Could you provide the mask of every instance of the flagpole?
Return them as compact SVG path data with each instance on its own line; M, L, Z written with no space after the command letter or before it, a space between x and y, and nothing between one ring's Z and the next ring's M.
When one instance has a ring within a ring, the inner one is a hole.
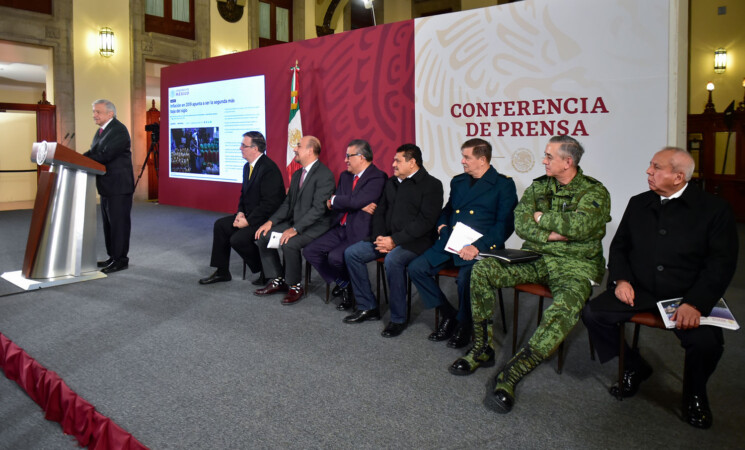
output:
M289 187L292 175L295 171L302 166L294 161L294 151L296 146L300 141L303 135L299 99L299 63L296 59L295 66L290 68L292 73L290 95L290 109L289 114L286 165L287 186Z

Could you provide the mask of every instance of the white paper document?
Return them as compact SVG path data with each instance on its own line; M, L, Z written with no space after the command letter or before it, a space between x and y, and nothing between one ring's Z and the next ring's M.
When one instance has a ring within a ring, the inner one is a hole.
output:
M445 246L446 251L456 254L463 248L471 244L483 236L483 235L469 226L464 224L461 222L457 222Z
M280 240L282 233L276 232L271 232L269 241L267 245L267 248L272 248L277 249L279 248Z

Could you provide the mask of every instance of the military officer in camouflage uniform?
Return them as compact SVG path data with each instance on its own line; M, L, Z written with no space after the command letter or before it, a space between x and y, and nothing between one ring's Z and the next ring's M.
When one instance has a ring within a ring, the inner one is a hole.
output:
M471 296L475 343L467 354L453 363L450 372L463 374L472 372L481 365L490 366L494 364L494 352L491 323L497 288L510 287L523 283L539 283L549 287L553 296L553 302L544 313L541 323L525 347L521 348L497 375L493 384L493 391L487 394L485 404L491 409L504 413L509 412L514 404L514 387L522 378L557 349L577 322L581 311L591 291L591 280L599 282L604 275L605 263L601 241L605 234L605 225L610 219L610 195L599 181L584 175L578 164L584 151L579 142L569 136L553 136L546 147L543 162L547 174L536 179L525 191L515 211L515 231L525 242L521 248L538 252L544 256L534 262L510 265L491 258L476 263L473 269L471 284Z

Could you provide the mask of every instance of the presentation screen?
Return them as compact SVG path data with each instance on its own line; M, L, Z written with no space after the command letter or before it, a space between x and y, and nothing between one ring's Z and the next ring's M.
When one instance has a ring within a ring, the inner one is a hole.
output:
M242 157L240 147L243 133L247 131L259 131L266 136L265 97L265 81L263 75L182 86L170 87L168 91L169 127L168 131L169 165L169 177L174 178L241 183L245 161Z

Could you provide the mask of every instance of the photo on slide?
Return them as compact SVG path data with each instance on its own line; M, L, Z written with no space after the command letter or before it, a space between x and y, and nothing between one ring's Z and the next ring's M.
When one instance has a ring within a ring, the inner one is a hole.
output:
M177 128L171 129L171 147L170 152L171 172L213 175L220 175L219 127L206 127L204 128Z

